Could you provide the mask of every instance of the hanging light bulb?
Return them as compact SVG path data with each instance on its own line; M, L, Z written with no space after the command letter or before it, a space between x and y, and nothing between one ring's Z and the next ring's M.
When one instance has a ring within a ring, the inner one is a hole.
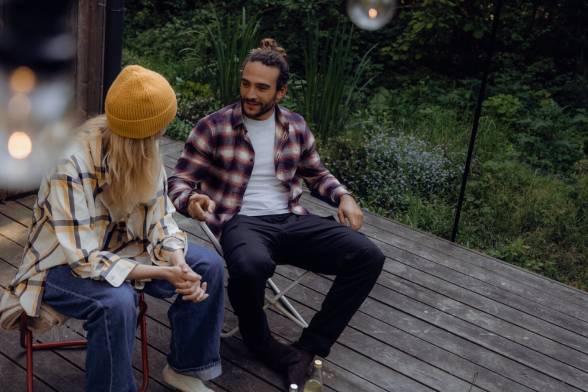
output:
M395 14L397 7L397 0L348 0L347 5L347 12L352 22L360 28L366 30L376 30L381 28L392 19Z
M0 31L0 190L27 191L37 187L43 175L53 168L71 138L75 120L73 113L73 59L75 55L75 42L65 20L69 14L71 0L57 0L53 2L44 2L40 0L9 1L5 7L4 29Z

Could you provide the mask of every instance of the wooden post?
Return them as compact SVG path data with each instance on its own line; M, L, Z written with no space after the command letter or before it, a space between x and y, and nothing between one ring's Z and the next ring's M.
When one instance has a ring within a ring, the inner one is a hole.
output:
M83 118L89 117L101 113L103 109L102 95L103 96L104 45L106 0L79 0L74 6L72 14L77 40L77 51L75 71L76 106L79 115Z

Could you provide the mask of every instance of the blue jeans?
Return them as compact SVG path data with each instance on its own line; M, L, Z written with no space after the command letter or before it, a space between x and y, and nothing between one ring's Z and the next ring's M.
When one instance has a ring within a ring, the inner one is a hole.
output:
M136 391L131 362L136 331L138 298L134 288L128 282L116 288L103 281L79 278L73 275L69 266L65 265L49 269L42 301L64 315L78 319L83 319L88 341L86 363L86 391L102 391L117 392ZM211 250L189 243L186 261L194 271L202 276L202 280L208 283L209 298L199 303L183 300L178 296L168 311L172 334L167 362L177 372L208 380L221 375L220 346L220 334L222 327L224 306L223 301L223 260ZM168 281L154 280L145 284L144 292L159 298L173 297L175 289Z

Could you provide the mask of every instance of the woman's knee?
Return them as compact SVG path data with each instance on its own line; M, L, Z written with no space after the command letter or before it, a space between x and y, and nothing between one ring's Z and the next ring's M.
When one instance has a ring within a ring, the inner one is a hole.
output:
M107 291L107 294L99 301L106 312L113 317L130 317L135 318L137 310L137 296L135 290L128 284L124 284L120 286Z

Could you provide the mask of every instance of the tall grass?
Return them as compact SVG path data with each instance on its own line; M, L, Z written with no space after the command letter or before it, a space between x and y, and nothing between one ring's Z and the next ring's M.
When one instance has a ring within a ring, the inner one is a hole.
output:
M224 105L228 104L236 100L239 94L240 70L241 64L251 49L255 47L259 39L258 34L260 23L260 17L255 17L247 16L245 8L243 8L240 16L235 19L226 18L223 22L215 16L214 22L210 25L206 25L207 39L209 39L213 49L216 66L215 73L215 85L218 99Z
M353 28L339 24L326 41L326 49L320 45L321 35L317 24L311 22L309 17L309 23L312 27L309 36L304 60L305 80L300 82L301 88L297 97L299 104L299 109L307 120L312 126L315 133L321 137L333 136L341 131L351 111L350 105L352 97L368 83L360 84L368 63L369 53L376 47L373 46L362 56L358 64L353 64L352 47Z

